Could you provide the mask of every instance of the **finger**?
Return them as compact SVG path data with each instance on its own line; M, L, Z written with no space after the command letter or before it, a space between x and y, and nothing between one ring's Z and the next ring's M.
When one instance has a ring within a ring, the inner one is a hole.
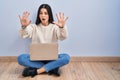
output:
M22 19L20 15L18 15L21 23L22 25Z
M22 16L23 19L29 18L27 17L31 14L27 11L25 11Z
M26 10L25 15L28 15L30 13L27 11Z
M57 19L60 20L60 18L58 14L56 14Z
M62 20L64 20L64 13L61 13L60 15Z
M53 22L53 24L58 25L58 23L57 22Z
M27 12L26 10L25 14L29 13Z
M55 25L59 26L59 24L54 22Z
M59 17L62 18L62 14L63 13L59 12Z
M26 11L26 15L29 15L29 13L30 12Z
M26 14L26 18L28 18L30 14L28 11Z
M31 21L31 19L29 22L30 25Z
M53 22L53 24L56 24L56 22Z
M20 20L21 20L21 16L19 15L18 15Z
M65 22L67 21L69 17L66 17Z
M51 23L55 24L57 23L53 22Z
M62 17L64 20L64 13L62 13Z
M24 15L26 18L28 16L29 12L27 10Z
M25 16L26 12L23 12L23 16Z

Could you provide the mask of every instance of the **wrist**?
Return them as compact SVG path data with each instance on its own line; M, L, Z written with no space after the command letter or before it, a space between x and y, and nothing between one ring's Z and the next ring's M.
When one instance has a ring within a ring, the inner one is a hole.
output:
M25 30L26 26L21 26L23 30L24 28Z
M59 28L65 28L60 26L59 26Z

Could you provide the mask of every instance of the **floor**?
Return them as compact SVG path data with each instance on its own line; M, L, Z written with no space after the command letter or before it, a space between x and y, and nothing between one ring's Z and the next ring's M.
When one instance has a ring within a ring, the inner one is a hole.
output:
M64 65L66 66L60 68L61 74L61 76L60 77L52 76L54 75L42 74L38 75L33 78L29 77L22 77L21 74L24 68L25 67L20 66L17 62L0 62L0 80L120 80L120 62L81 62L77 61L75 62L71 62L67 65Z

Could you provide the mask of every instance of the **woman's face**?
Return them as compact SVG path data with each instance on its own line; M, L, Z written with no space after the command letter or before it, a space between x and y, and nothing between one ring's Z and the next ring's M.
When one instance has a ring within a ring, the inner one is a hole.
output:
M48 9L43 8L40 10L39 17L40 19L42 24L46 26L49 24L48 19L49 21L49 16L47 10Z

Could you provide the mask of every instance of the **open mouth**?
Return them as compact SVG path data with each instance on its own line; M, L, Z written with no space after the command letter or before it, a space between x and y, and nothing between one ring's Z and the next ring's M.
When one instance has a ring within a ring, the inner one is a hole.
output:
M43 21L47 20L43 18L42 21Z

